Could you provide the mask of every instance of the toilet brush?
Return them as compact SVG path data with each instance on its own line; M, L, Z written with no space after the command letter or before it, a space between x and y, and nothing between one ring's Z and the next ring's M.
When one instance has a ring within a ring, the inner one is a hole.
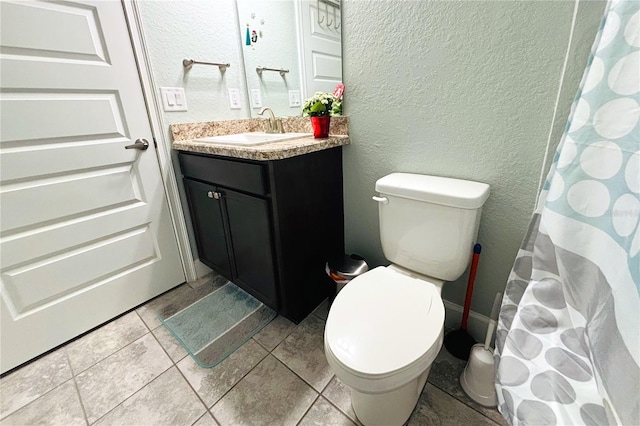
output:
M468 362L460 377L460 383L463 390L471 399L480 404L489 407L495 407L497 403L495 387L495 369L493 351L491 348L491 342L495 328L502 294L498 292L495 298L490 317L484 344L478 343L472 347Z
M484 348L485 350L489 350L494 331L497 323L497 319L500 307L500 303L502 299L502 293L497 293L493 304L488 326L487 327L487 331L485 339Z
M468 359L472 346L478 342L467 332L467 325L474 284L481 250L481 246L478 242L474 247L471 267L467 287L461 324L460 329L451 332L444 337L444 345L448 352L457 358L464 360Z

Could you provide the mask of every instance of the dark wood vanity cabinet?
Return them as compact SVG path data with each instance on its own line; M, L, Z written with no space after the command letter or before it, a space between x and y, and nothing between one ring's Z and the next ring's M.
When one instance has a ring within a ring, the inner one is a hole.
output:
M273 264L273 254L268 205L266 200L191 179L185 177L184 182L188 196L200 257L203 262L249 292L269 306L277 308L277 297Z
M180 151L179 157L200 259L204 263L286 317L297 323L305 317L331 292L333 283L325 274L324 265L328 258L342 255L344 248L342 171L342 149L338 147L280 160L255 161Z

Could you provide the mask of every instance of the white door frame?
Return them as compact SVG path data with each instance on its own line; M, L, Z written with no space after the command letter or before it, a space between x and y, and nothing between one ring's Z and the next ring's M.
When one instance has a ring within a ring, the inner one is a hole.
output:
M302 19L303 9L301 2L301 0L296 0L294 3L296 20L295 24L296 28L297 46L299 72L300 79L301 99L306 99L312 96L313 94L308 93L306 81L307 81L307 73L305 57L304 55L306 47L304 43Z
M141 17L135 0L122 0L124 10L133 47L134 55L137 61L140 80L153 135L157 145L158 160L167 199L181 259L187 282L196 280L199 274L192 254L186 222L177 184L175 172L171 158L172 146L171 141L167 140L165 130L167 126L163 119L160 106L155 95L153 77L151 71L149 57L144 35Z

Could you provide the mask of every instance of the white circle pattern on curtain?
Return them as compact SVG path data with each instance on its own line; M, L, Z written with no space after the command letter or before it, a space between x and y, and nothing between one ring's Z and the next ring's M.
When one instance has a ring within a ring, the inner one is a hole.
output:
M580 221L604 231L619 244L629 251L640 214L633 199L640 204L640 11L636 2L622 1L612 5L603 27L598 46L593 54L580 93L574 104L573 111L557 163L557 171L548 183L552 198L547 198L545 207L556 212ZM635 282L640 284L640 260L637 254L630 259L630 267ZM559 184L554 185L555 176L562 179ZM562 195L557 194L561 188Z
M571 279L572 272L562 271L556 262L559 250L549 236L544 214L562 216L586 234L563 242L563 268L573 264L598 284L588 288L610 288L596 260L575 254L567 244L583 244L593 233L610 240L630 256L627 260L633 284L640 293L640 102L640 9L638 1L611 2L581 87L572 107L572 114L541 196L543 206L536 223L532 223L534 238L523 243L506 286L496 340L497 374L499 409L513 424L572 424L603 425L620 420L602 383L601 371L594 367L594 356L588 331L594 325L566 299L566 279ZM630 330L617 329L628 349L637 347L637 330ZM611 308L615 315L637 316L637 312L624 311L630 305L620 304L611 295ZM533 256L541 253L547 256L544 260ZM569 295L575 301L576 293Z

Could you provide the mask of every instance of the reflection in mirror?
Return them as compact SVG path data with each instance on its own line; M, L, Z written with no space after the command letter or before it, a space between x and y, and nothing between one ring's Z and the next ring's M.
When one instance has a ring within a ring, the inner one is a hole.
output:
M342 80L341 37L341 16L339 0L237 0L238 16L244 61L249 103L252 117L256 117L261 107L270 107L277 116L300 116L304 100L317 91L332 92Z

